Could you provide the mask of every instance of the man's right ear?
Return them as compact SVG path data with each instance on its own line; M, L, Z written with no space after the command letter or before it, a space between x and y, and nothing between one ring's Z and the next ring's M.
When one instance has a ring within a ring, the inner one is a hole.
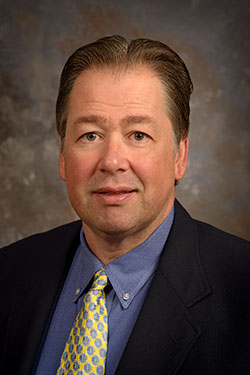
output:
M59 142L59 175L61 178L61 179L65 181L65 163L62 147L62 141L60 137Z

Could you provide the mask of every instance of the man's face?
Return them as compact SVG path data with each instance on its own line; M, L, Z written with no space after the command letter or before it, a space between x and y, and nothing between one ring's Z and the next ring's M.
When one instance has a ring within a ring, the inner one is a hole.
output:
M160 81L148 67L139 67L128 71L118 73L106 68L96 70L90 69L82 73L75 82L70 99L63 154L59 153L60 177L66 182L69 198L73 207L82 220L85 232L103 236L116 236L120 237L138 235L145 239L156 229L169 213L172 207L174 199L174 182L184 176L186 166L188 141L183 139L176 151L171 123L166 113L164 104L165 98Z

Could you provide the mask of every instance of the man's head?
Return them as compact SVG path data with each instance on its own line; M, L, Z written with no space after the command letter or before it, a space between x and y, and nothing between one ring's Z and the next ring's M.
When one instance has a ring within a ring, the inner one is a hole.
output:
M78 50L68 61L63 71L57 106L58 129L62 144L59 155L60 176L66 182L69 198L74 209L82 220L85 235L92 250L98 239L123 242L125 251L129 251L147 238L161 223L169 213L174 203L175 189L175 181L182 178L186 169L188 145L189 106L188 101L191 90L191 82L184 64L177 55L161 43L139 40L129 45L122 37L110 37Z
M86 45L76 50L70 57L66 63L62 73L61 78L56 110L57 129L63 145L65 134L68 112L68 108L70 96L72 89L76 80L82 72L88 69L105 68L109 68L116 71L122 71L135 68L137 66L147 66L155 73L162 83L166 98L165 102L167 114L171 121L175 136L177 146L181 139L185 139L189 131L189 115L190 111L189 104L190 97L192 90L192 83L187 69L181 58L171 49L166 45L160 42L147 39L139 39L133 40L129 43L125 38L116 35L97 40L96 42Z

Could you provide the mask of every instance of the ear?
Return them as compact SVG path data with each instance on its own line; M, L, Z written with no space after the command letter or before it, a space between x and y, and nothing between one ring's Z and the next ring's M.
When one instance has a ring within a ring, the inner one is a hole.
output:
M180 180L185 174L187 165L188 155L189 141L188 137L186 138L181 140L179 144L178 149L176 153L175 162L175 178L176 180Z
M61 179L65 181L65 161L62 148L62 142L60 137L59 142L59 175L61 178Z

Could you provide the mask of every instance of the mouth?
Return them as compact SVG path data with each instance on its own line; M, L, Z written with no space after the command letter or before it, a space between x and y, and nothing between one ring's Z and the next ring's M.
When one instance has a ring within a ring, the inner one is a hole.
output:
M131 198L137 193L137 189L133 189L129 187L116 187L118 188L104 187L106 188L101 188L95 191L94 190L94 195L101 201L106 204L111 205L116 205L126 201Z
M98 191L95 193L106 195L112 195L127 194L135 192L137 190L130 189L132 190L126 190L110 191Z
M123 187L112 188L114 187L105 187L97 189L94 193L101 194L113 195L114 194L126 194L131 193L137 191L137 189L133 189L129 187L125 187L121 186Z

